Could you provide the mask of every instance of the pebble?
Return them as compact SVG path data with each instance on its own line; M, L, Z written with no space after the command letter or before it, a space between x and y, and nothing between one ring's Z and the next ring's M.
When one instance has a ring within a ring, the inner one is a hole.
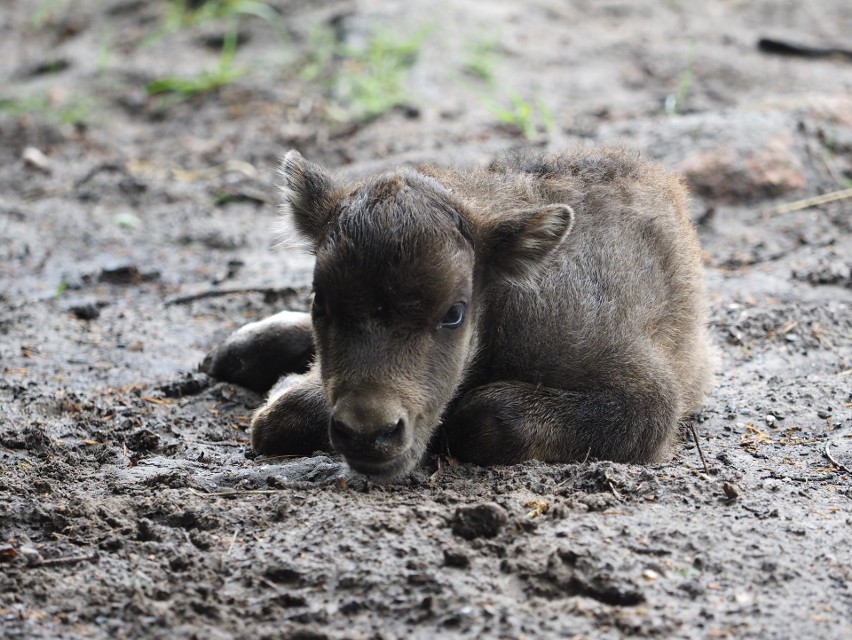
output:
M728 499L733 500L737 499L741 494L740 489L734 484L730 482L724 482L722 487L725 495Z
M773 426L775 424L776 420L776 416L772 414L765 414L764 419L765 423L769 426Z
M824 419L830 418L832 414L830 410L818 410L817 414L819 418Z
M473 506L465 506L457 508L451 523L452 532L456 535L466 539L471 540L479 537L492 538L496 536L508 521L508 516L505 510L497 504L491 503L485 503Z
M444 557L444 563L446 566L460 568L467 568L470 564L470 559L461 549L444 549L443 555Z
M100 305L97 303L79 303L81 304L76 304L69 307L69 311L77 318L81 320L93 320L98 318L100 314Z
M34 147L26 147L22 154L22 159L25 165L43 172L48 173L51 171L51 161L42 151Z

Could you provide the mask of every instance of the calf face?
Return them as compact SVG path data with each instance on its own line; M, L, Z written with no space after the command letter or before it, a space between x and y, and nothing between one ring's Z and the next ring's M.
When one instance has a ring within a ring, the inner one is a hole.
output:
M437 180L412 171L403 171L351 186L339 185L320 168L291 151L281 165L286 204L298 232L307 240L316 256L311 310L320 376L331 417L329 428L330 441L355 470L377 477L396 477L410 470L420 459L477 350L478 303L493 277L525 279L536 271L539 261L569 232L574 213L566 205L549 205L533 209L510 211L497 222L478 223L474 212L466 211Z

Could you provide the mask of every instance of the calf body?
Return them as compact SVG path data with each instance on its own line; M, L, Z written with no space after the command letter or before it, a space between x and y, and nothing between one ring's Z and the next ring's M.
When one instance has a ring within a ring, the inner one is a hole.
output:
M644 463L665 458L683 417L701 405L712 376L697 238L686 214L686 195L679 180L654 164L622 151L578 150L572 153L513 157L480 170L461 171L431 167L400 171L352 184L339 183L322 169L290 151L281 168L286 213L316 255L311 316L284 315L241 330L239 338L226 341L211 357L212 374L250 384L254 368L268 378L271 366L257 346L287 337L294 353L315 347L316 356L308 372L282 377L252 420L253 448L263 454L305 453L330 447L343 454L352 469L387 480L410 472L441 430L453 456L481 464L505 464L524 460L571 461L590 457Z

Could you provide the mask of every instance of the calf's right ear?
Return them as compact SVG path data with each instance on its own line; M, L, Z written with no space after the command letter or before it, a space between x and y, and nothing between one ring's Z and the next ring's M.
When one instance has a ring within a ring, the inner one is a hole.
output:
M283 213L290 217L298 233L314 247L317 243L330 217L335 201L335 194L337 187L332 177L320 166L304 159L298 151L291 150L284 157L278 170L282 181L280 186L283 196Z

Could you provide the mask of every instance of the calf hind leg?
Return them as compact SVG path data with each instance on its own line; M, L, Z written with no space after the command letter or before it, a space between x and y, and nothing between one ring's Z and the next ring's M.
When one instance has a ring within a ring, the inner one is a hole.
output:
M208 355L200 368L215 378L244 386L260 393L266 392L284 375L290 373L301 373L306 371L314 353L310 314L305 313L284 311L262 320L245 325L231 335Z
M461 459L483 465L508 464L534 459L550 462L567 462L583 460L589 457L626 462L653 462L664 457L675 434L680 412L673 394L659 385L637 392L619 392L607 390L572 391L543 387L523 382L508 381L493 383L474 388L458 400L445 423L450 452Z

